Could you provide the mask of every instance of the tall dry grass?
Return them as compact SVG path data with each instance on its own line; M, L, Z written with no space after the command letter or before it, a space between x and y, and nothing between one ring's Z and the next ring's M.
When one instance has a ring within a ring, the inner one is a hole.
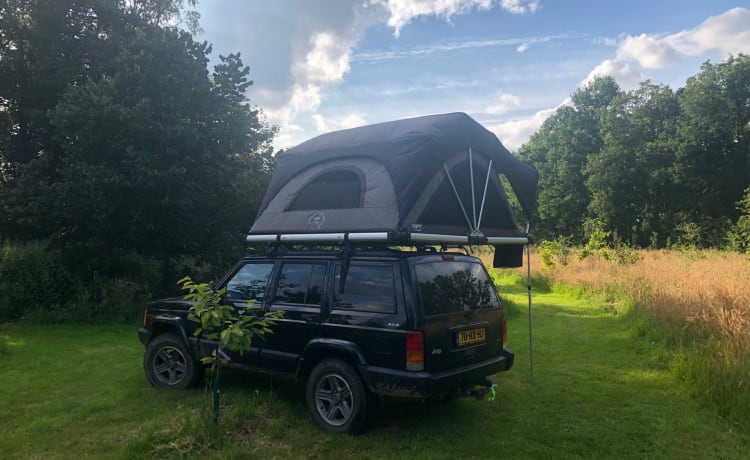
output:
M559 264L551 268L543 267L539 255L532 253L532 273L555 284L579 286L615 301L628 303L636 315L644 318L656 328L654 334L660 334L678 350L678 357L672 366L679 375L694 385L698 393L714 403L725 413L750 420L750 258L739 254L714 251L689 251L685 252L648 250L638 251L638 261L632 264L620 264L597 255L579 260L574 249L565 265Z
M713 251L687 252L642 250L638 252L640 260L633 264L624 265L605 260L599 257L589 257L579 262L574 256L567 266L557 266L546 272L553 282L582 286L598 292L606 292L627 296L638 311L668 327L681 329L705 338L719 338L736 351L744 350L750 353L750 259L740 254Z

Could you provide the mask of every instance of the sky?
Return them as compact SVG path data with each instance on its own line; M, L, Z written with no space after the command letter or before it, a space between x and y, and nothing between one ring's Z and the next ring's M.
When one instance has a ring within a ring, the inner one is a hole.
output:
M254 83L246 93L252 105L261 109L268 123L279 127L275 148L288 148L324 132L398 119L458 111L467 113L497 135L505 146L515 152L560 105L569 103L570 95L597 75L612 75L624 90L633 89L646 79L680 89L705 61L720 62L731 54L750 53L750 1L742 0L360 0L200 0L197 6L203 31L197 38L213 44L213 63L222 55L239 51Z

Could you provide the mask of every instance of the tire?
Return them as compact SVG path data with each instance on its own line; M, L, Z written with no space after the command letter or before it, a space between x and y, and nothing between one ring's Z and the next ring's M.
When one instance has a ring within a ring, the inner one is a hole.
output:
M149 383L156 388L168 388L185 389L196 385L202 376L203 368L200 362L196 361L187 346L175 334L162 334L153 339L147 346L144 355L144 370Z
M377 406L377 398L365 386L362 380L353 367L344 361L337 359L326 359L317 364L310 374L306 384L306 399L309 413L317 425L329 431L354 435L359 434L366 430L374 418L375 411Z

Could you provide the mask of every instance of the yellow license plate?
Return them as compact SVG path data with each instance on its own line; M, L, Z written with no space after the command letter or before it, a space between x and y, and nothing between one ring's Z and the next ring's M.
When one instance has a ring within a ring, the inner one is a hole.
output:
M472 329L458 332L457 335L458 346L463 346L478 343L485 342L485 328L479 328L477 329Z

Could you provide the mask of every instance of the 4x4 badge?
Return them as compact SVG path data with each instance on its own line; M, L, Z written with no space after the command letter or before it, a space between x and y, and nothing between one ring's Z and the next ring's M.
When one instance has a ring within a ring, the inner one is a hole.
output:
M310 226L315 226L319 230L325 221L325 217L322 211L315 211L308 217L307 224Z

